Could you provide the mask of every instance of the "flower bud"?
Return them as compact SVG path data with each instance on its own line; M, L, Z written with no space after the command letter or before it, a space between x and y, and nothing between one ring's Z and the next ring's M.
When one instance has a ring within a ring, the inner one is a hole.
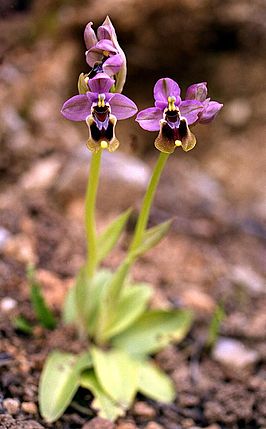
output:
M97 38L95 33L93 29L92 28L93 23L91 22L90 22L86 25L84 33L84 38L85 44L87 49L89 49L97 43Z
M207 95L207 83L205 82L201 82L203 83L194 84L188 87L187 90L185 99L192 100L204 101L206 99Z
M78 90L79 94L86 94L87 90L88 92L89 90L87 83L86 84L87 75L86 75L83 73L82 72L79 76L78 83Z
M116 48L118 53L120 56L122 60L122 64L119 71L116 75L116 87L115 91L121 93L126 80L127 70L126 57L124 52L120 46L118 42L116 34L115 29L108 15L100 28L98 29L99 35L103 36L107 38L110 38Z
M224 105L215 101L210 101L210 99L207 99L204 103L204 108L202 112L199 116L199 122L203 124L207 124L211 122L216 116L223 106Z

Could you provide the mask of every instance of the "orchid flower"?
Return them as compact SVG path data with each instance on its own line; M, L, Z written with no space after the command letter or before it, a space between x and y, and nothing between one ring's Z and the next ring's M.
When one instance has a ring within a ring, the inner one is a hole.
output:
M197 100L189 100L181 101L179 85L173 80L169 78L163 78L158 80L154 87L154 92L155 106L144 110L139 113L136 119L143 129L151 131L160 131L158 136L155 141L156 148L162 152L168 153L172 153L177 146L181 146L186 152L195 146L196 142L195 136L191 133L188 126L196 122L203 107L202 103Z
M97 37L92 27L92 22L88 23L84 32L84 38L87 49L85 54L87 63L92 67L91 76L95 74L103 72L107 74L111 77L115 75L116 79L116 85L115 92L122 92L126 77L126 57L118 42L115 30L109 17L107 16L104 22L97 30Z
M180 87L175 81L169 78L163 78L158 80L154 87L154 91L155 107L148 108L138 113L136 120L143 129L150 131L159 131L159 134L155 141L156 148L162 152L167 153L173 153L176 147L181 146L185 152L193 149L196 144L196 139L193 133L190 131L189 126L200 122L200 115L203 115L205 109L207 109L202 121L206 120L207 114L209 118L212 107L211 102L207 100L201 100L199 94L194 97L195 90L192 87L188 93L188 98L182 101L180 95ZM222 106L218 102L220 109Z
M87 143L87 147L93 152L97 152L101 149L107 149L111 152L115 151L119 146L119 142L115 135L115 128L117 120L129 118L137 112L137 107L134 102L127 97L121 94L109 92L115 80L100 72L97 76L89 80L89 86L92 92L86 92L86 94L77 95L67 100L63 105L61 112L65 118L74 121L86 121L89 129L89 137Z
M205 82L194 84L187 88L185 100L197 100L203 103L203 107L202 111L198 114L198 122L203 124L207 124L213 120L216 116L223 106L223 104L215 101L211 101L210 98L207 98L207 85L208 84Z

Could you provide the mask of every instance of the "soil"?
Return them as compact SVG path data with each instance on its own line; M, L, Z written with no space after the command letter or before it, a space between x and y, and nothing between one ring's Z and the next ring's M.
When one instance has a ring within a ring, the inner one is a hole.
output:
M6 21L0 21L5 50L0 75L1 160L0 235L0 428L111 429L183 429L190 428L229 429L266 429L266 316L265 257L266 219L263 163L266 157L266 150L262 140L266 130L265 113L265 60L258 51L265 43L265 30L257 23L263 8L261 2L254 2L255 13L248 13L249 2L241 2L238 12L234 2L228 2L229 12L217 5L216 12L204 19L204 4L195 18L196 26L178 53L193 62L187 70L188 77L209 79L212 91L225 105L223 112L211 126L194 129L199 144L191 154L175 153L170 159L162 178L149 223L154 225L170 217L174 218L170 235L140 260L132 271L133 278L153 284L155 293L151 306L189 308L195 313L195 322L187 338L180 344L170 346L155 357L157 363L174 379L177 395L175 402L168 406L138 396L132 409L114 425L97 419L95 411L90 407L91 397L87 391L79 391L72 404L57 422L49 425L43 421L38 411L37 385L46 355L55 348L77 353L84 348L75 331L62 325L60 310L64 297L85 257L85 243L83 221L84 194L89 158L84 147L86 128L61 119L59 112L62 102L76 91L73 83L81 70L76 58L83 48L77 45L76 34L81 33L84 23L71 4L47 2L47 20L45 25L40 13L41 2L23 10L4 9L10 26L7 38ZM113 169L103 175L98 201L97 222L102 229L111 218L130 205L135 208L125 236L104 265L115 268L123 256L132 231L145 186L146 175L158 156L152 145L153 135L140 131L134 123L124 122L117 128L126 164L114 153L120 175ZM132 97L141 108L149 105L151 89L161 70L156 59L149 58L140 64L141 55L139 33L127 37L126 25L118 12L114 14L126 46L133 59L129 60L129 76L126 93ZM52 332L37 325L30 303L25 271L28 263L34 263L48 303L54 309L59 326ZM217 304L223 306L225 317L220 326L217 343L211 348L206 346L210 324ZM207 28L203 46L211 69L199 65L199 52L193 61L190 51L197 48L194 37L204 24ZM217 44L218 27L222 38L225 24L223 20L238 37L233 48ZM21 314L35 326L31 335L24 334L15 328L13 319ZM173 2L168 1L164 12L153 4L155 17L164 20L172 14ZM237 345L234 353L222 348L222 357L217 350L221 339L235 340ZM188 16L197 3L183 0L177 12ZM96 21L109 11L107 3L100 10L93 1L92 12ZM140 91L134 79L142 71L148 80ZM153 21L152 13L144 8L140 26ZM150 35L148 26L145 43L156 46L156 34ZM133 28L137 18L129 7L128 29ZM6 401L10 398L18 400L15 412L8 409ZM142 161L143 178L135 166L136 156ZM20 28L24 37L19 41L14 28ZM186 85L186 70L180 76L182 86ZM245 28L251 38L245 38L239 28ZM43 26L37 31L33 24L36 19ZM52 19L55 12L58 20L56 31ZM173 78L179 74L171 62ZM61 14L66 17L64 23L57 17ZM189 33L189 23L181 28ZM65 40L59 31L67 31ZM85 12L87 2L80 2ZM134 49L140 53L134 58Z

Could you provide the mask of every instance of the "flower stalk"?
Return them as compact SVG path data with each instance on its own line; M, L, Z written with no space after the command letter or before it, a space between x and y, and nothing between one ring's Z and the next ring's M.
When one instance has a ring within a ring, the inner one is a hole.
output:
M86 271L88 278L92 278L95 272L96 267L97 263L97 237L96 232L95 211L96 199L99 181L99 177L101 160L102 151L101 148L98 152L92 153L91 160L90 169L87 188L86 194L85 205L85 220L87 243L87 250Z
M129 254L133 254L136 249L140 244L147 226L148 221L151 207L160 178L168 158L170 154L161 152L159 156L156 164L153 171L146 193L144 197L141 209L136 226L133 238L130 247Z

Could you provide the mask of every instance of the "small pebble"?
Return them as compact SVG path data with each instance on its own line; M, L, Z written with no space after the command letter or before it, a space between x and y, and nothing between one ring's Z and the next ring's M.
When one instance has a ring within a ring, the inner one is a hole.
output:
M2 248L11 235L9 231L6 229L2 227L0 227L0 248Z
M15 259L17 261L23 263L33 263L33 264L37 262L37 258L32 239L24 234L20 233L11 237L5 244L3 251L8 256Z
M143 401L137 401L134 406L133 411L135 415L142 416L148 418L152 418L156 415L156 411L150 405Z
M181 294L181 299L183 304L198 313L208 314L212 314L215 309L215 302L211 296L200 290L198 289L192 288L190 289L184 290Z
M17 301L10 297L4 297L0 302L0 310L4 313L8 313L15 309L17 305Z
M161 427L161 425L157 423L152 421L153 422L149 422L145 427L145 429L164 429L162 425Z
M11 364L13 360L12 356L8 353L4 352L0 352L0 367L3 366L7 366Z
M229 338L219 338L213 350L213 358L217 361L226 366L232 366L238 369L243 369L251 366L257 362L258 358L258 353L254 350L247 348L244 344L237 340Z
M227 103L224 113L224 116L225 120L230 126L239 128L245 126L248 122L252 114L252 109L249 103L244 99L238 98L238 99L231 100L233 101Z
M186 419L182 419L182 429L192 429L193 427L194 421L190 418L184 418ZM198 429L200 429L199 427Z
M209 426L203 429L221 429L219 425L215 424L213 424Z
M116 425L116 429L137 429L137 427L133 422L129 421L123 421L125 422L121 422Z
M22 175L20 182L22 188L29 192L33 190L47 189L52 186L59 171L61 163L57 157L53 156L43 159L33 164L31 168Z
M22 402L21 407L24 412L28 414L37 414L37 407L35 403L33 402Z
M6 398L5 400L4 398L3 405L5 409L6 409L9 414L14 415L18 413L20 406L20 402L16 399L10 398Z
M215 424L213 424L207 427L204 427L203 429L221 429L219 425ZM189 429L202 429L201 427L195 426L194 426Z
M44 427L37 422L32 420L22 421L20 421L17 419L12 418L10 415L6 414L0 414L0 428L3 429L44 429Z
M113 429L115 428L114 424L110 421L99 417L95 417L84 425L83 424L82 429Z
M265 284L264 279L248 266L236 265L238 266L233 267L232 271L230 276L233 283L237 285L239 285L245 288L247 292L253 295L257 296L265 291Z

